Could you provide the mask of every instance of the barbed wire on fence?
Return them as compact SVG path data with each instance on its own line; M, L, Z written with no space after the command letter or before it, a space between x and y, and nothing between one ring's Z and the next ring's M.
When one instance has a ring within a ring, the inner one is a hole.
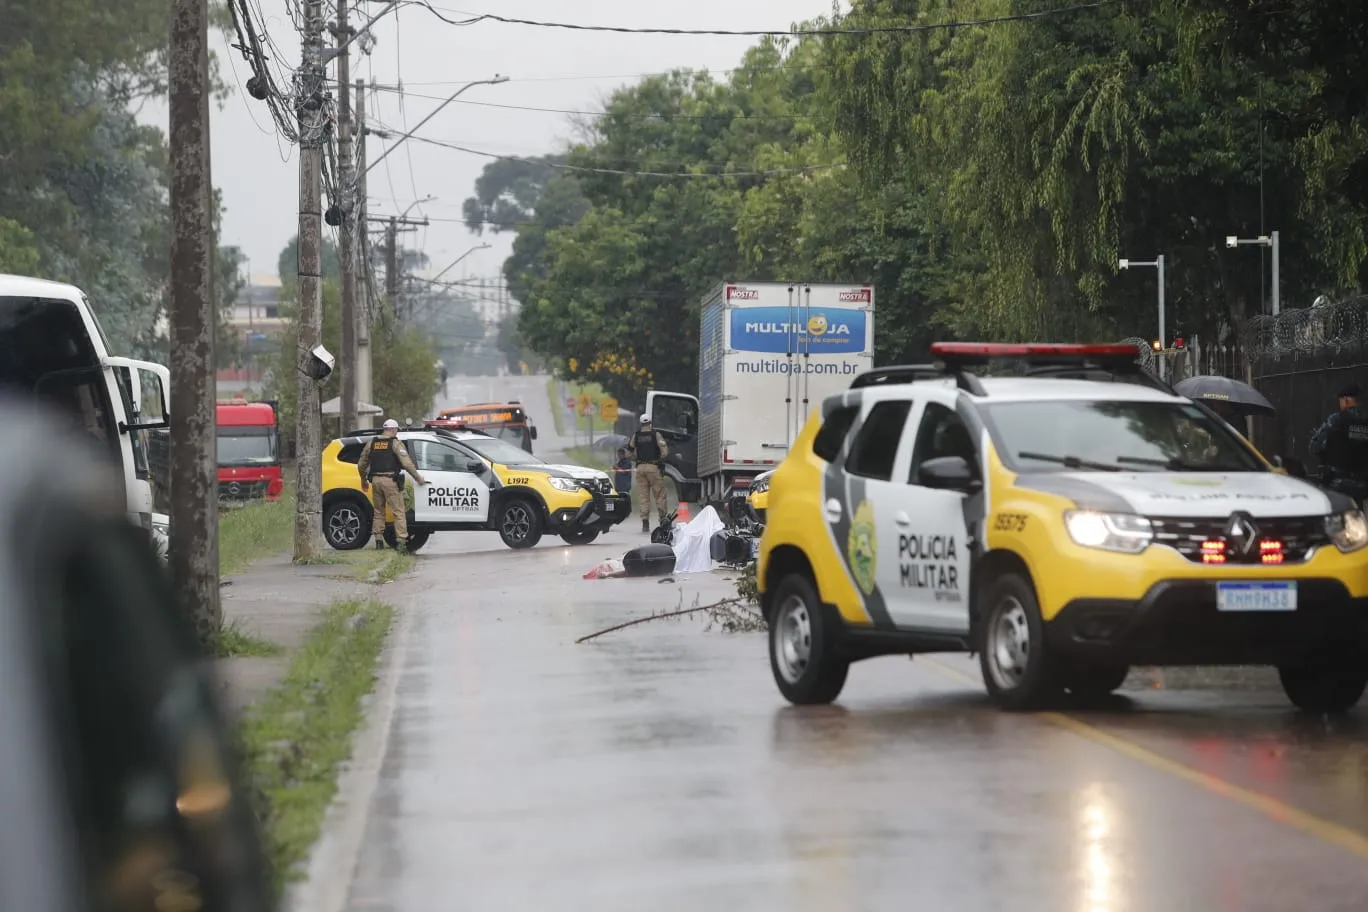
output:
M1292 354L1305 354L1368 345L1368 295L1356 294L1335 302L1320 298L1315 306L1285 311L1277 316L1264 315L1249 319L1241 335L1242 347L1247 357L1274 357Z

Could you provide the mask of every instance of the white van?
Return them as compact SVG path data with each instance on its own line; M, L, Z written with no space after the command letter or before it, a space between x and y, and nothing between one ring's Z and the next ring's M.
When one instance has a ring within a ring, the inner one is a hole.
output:
M123 468L129 517L152 538L157 514L169 514L169 467L160 459L155 467L149 460L150 433L165 433L169 425L166 395L170 383L169 370L162 365L110 355L108 341L85 295L76 287L40 279L0 274L0 385L22 394L33 394L71 418L74 424L100 441Z

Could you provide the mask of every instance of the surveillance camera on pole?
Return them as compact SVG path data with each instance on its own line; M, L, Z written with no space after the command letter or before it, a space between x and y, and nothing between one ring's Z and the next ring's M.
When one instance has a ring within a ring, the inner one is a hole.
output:
M322 345L318 345L310 351L305 373L317 382L323 382L330 376L334 368L336 361L335 357Z

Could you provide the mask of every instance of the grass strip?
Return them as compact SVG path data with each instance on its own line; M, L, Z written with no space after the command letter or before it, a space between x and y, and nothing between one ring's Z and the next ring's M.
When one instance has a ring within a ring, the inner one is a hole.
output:
M227 575L240 572L258 560L292 551L296 505L293 486L287 485L277 501L257 501L238 507L220 507L219 540L220 574Z
M238 657L273 657L283 653L283 648L277 644L246 632L234 621L220 627L213 651L216 656L225 658Z
M554 376L547 380L546 389L551 408L554 423L558 437L565 437L564 433L563 404L559 397L559 384Z
M293 657L284 680L249 711L242 725L243 757L255 789L254 797L277 890L282 893L287 884L302 877L303 864L320 832L327 809L335 793L340 765L350 757L352 736L364 717L362 700L373 688L380 653L393 617L393 607L370 599L336 601L323 610L322 618Z

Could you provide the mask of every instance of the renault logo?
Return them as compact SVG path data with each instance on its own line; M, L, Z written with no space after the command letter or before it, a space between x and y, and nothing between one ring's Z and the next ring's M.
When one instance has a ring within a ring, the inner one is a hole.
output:
M1258 530L1248 513L1238 512L1231 516L1225 531L1225 539L1232 549L1243 555L1248 555L1257 543L1258 537Z

